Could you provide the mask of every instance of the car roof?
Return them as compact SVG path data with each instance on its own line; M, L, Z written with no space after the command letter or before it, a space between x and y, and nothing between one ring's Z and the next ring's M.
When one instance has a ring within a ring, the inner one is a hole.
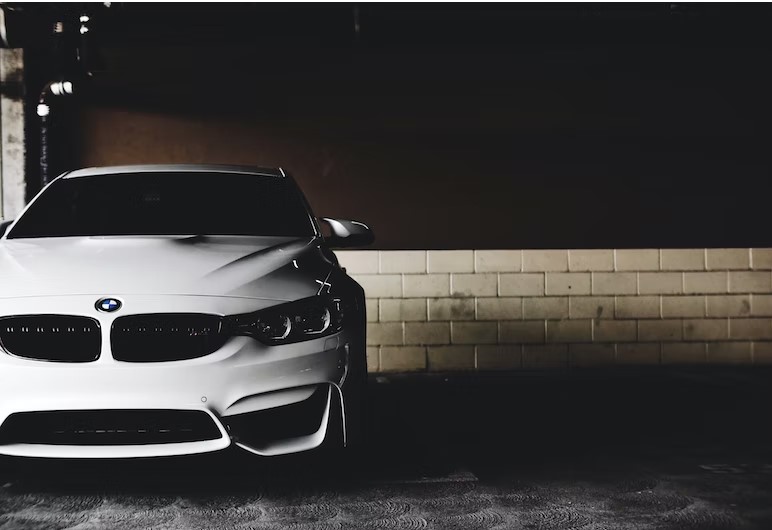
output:
M132 173L163 172L202 172L246 174L250 175L282 178L287 176L281 168L263 168L246 166L228 165L190 164L154 164L150 165L131 165L96 167L92 167L75 170L62 175L63 179Z

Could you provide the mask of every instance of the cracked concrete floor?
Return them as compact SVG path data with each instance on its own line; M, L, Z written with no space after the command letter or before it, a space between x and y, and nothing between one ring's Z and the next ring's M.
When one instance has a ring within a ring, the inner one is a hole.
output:
M306 458L259 461L231 452L203 457L125 462L38 462L0 473L0 528L165 528L178 529L213 528L278 528L597 529L772 529L772 433L766 411L772 395L772 372L756 369L747 371L586 373L476 377L390 377L371 384L369 443L363 458L352 466Z

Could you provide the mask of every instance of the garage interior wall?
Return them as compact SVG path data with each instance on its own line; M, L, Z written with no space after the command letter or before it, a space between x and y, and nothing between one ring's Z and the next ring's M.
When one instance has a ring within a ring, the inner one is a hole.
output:
M471 250L421 251L338 251L340 261L365 289L368 299L368 366L371 371L424 371L540 369L566 369L572 367L728 364L769 364L772 357L772 249L734 249Z

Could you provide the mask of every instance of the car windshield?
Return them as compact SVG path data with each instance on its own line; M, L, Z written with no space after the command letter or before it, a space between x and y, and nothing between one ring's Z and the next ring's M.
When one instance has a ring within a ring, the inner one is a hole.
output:
M284 178L235 173L183 172L159 172L110 175L59 179L52 183L19 219L8 235L8 239L25 238L80 236L164 235L310 236L315 233L301 194L292 183Z

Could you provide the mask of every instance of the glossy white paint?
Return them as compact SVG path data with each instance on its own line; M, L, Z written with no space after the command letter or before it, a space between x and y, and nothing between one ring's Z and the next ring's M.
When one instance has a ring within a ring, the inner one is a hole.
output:
M251 412L257 410L263 410L283 406L302 401L311 397L317 386L308 386L244 397L229 406L223 411L222 416L228 416L241 414Z
M110 328L116 317L134 314L187 312L226 315L245 313L318 294L336 265L324 257L317 238L291 238L224 236L207 237L181 235L142 237L79 237L0 240L0 316L32 314L61 314L89 316L98 320L103 337L100 359L85 363L48 362L12 356L0 348L0 425L11 413L60 410L143 409L205 410L213 418L223 436L213 441L146 445L104 446L75 446L24 444L0 445L0 454L37 457L116 458L180 455L220 450L233 443L222 423L227 416L262 410L305 400L317 384L331 385L320 431L302 439L278 440L265 447L238 446L261 455L276 455L311 449L321 444L327 433L331 399L343 401L339 386L345 375L351 333L345 329L337 335L286 345L268 346L248 337L233 337L215 353L191 360L150 363L129 363L114 360L110 346ZM104 296L121 300L122 308L114 314L96 311L95 302Z
M97 297L82 295L0 300L0 314L28 314L45 304L52 314L65 312L98 318L103 336L101 356L97 361L86 363L66 363L41 361L0 354L0 424L10 413L53 410L129 409L207 410L217 418L272 408L301 401L309 396L308 388L323 383L339 384L345 376L345 346L325 350L326 338L279 346L266 346L248 337L234 337L215 353L195 359L152 363L127 363L113 359L110 348L109 331L113 320L120 314L157 312L161 308L168 312L182 311L199 312L207 308L211 313L234 314L264 307L271 302L238 298L219 298L195 296L124 296L122 311L111 314L97 312L93 305ZM170 454L186 454L223 449L223 443L198 442L191 444L165 444L161 446L132 446L103 448L93 453L94 457L160 456ZM34 446L14 447L0 445L0 453L27 456L83 456L93 448L78 450L61 446ZM288 445L274 444L271 454L296 452L297 440L287 440ZM345 331L339 334L341 344L347 344L348 337Z
M318 447L323 442L330 427L330 414L333 400L340 400L339 391L332 386L328 388L326 403L319 429L315 432L309 435L296 437L276 442L272 442L257 446L250 446L237 441L236 445L248 451L261 456L274 456L305 451Z
M219 296L255 298L287 301L314 295L320 290L318 281L324 281L332 266L319 252L317 241L313 238L299 239L268 237L213 236L207 237L184 236L122 237L77 237L0 240L0 298L94 294L117 296L135 294ZM299 267L292 265L294 259Z

